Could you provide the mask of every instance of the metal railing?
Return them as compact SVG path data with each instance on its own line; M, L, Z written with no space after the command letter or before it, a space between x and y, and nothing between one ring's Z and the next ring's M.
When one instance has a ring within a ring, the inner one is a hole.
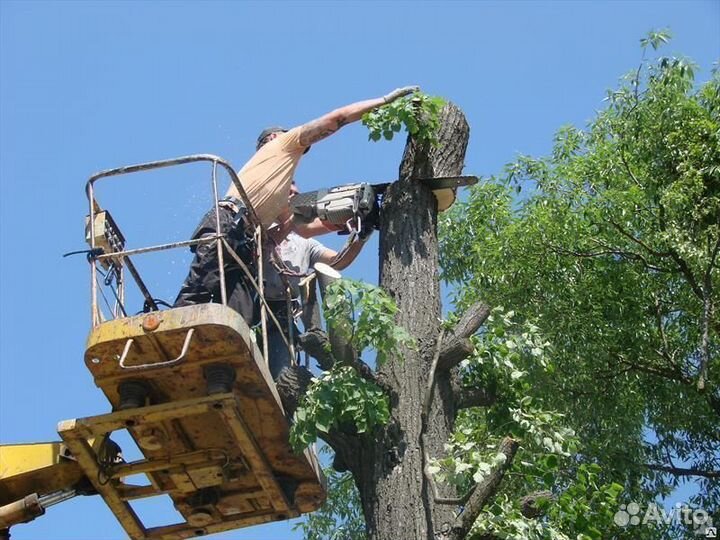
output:
M91 316L93 328L102 323L102 314L98 301L98 272L97 263L105 261L113 264L117 272L116 308L111 315L115 318L128 316L124 307L125 291L124 268L128 270L145 300L146 306L153 310L159 309L154 299L129 256L216 242L222 304L227 306L227 296L224 259L226 251L243 271L258 295L260 303L260 320L262 335L263 355L268 366L268 317L278 329L288 349L292 363L296 363L293 332L294 321L290 308L292 293L285 275L280 274L286 288L288 312L287 336L264 298L264 262L263 251L268 237L234 169L226 160L211 154L197 154L171 159L144 163L101 171L91 176L86 184L86 192L89 203L89 238L91 250L89 258L91 273ZM197 162L208 162L212 164L211 182L214 206L216 233L202 238L161 244L140 248L101 253L96 243L96 215L102 211L95 195L95 185L100 179ZM253 273L228 243L220 227L217 175L218 164L226 171L247 209L247 219L254 230L257 276Z

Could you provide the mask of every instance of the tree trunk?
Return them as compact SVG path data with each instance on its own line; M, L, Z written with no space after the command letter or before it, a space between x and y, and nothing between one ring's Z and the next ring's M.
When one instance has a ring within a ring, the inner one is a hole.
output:
M437 145L419 144L409 137L400 169L400 180L389 187L385 195L380 226L380 285L396 302L398 309L397 320L415 340L417 346L402 351L374 373L362 360L345 359L363 377L376 383L390 398L390 422L370 434L360 434L349 426L340 426L321 436L335 451L334 467L339 471L351 471L357 485L370 540L463 540L481 511L493 498L514 458L519 443L508 436L497 447L506 459L461 498L447 486L437 485L425 469L430 459L443 457L445 444L453 430L456 407L487 405L496 399L491 388L462 388L456 365L473 351L470 338L488 317L491 308L481 303L469 307L446 337L440 323L441 311L437 227L437 204L434 194L418 179L461 175L469 134L469 127L461 111L450 103L442 110ZM293 377L288 384L277 385L290 414L304 389ZM314 341L305 335L305 345L328 339L320 330Z
M380 233L380 285L395 301L399 309L397 320L417 341L417 350L405 350L402 358L393 358L378 371L392 389L391 420L375 440L364 440L351 470L358 485L370 540L430 540L446 536L453 522L457 505L437 504L432 489L423 473L424 457L441 457L452 428L454 416L452 391L447 371L438 372L432 391L423 438L423 415L433 361L439 348L441 305L439 279L437 224L437 204L433 193L416 178L461 175L469 134L469 127L461 111L449 103L442 112L439 145L435 147L409 139L403 156L399 181L390 186L385 196ZM453 497L457 494L440 492L440 497Z

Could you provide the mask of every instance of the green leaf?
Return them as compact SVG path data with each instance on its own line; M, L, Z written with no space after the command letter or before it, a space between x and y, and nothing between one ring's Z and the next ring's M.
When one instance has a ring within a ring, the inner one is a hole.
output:
M397 100L363 115L363 125L367 126L370 131L369 140L377 141L382 137L388 140L392 139L393 134L400 131L403 124L407 131L420 142L426 142L437 145L436 135L439 125L439 116L441 109L445 102L442 98L428 96L420 92Z

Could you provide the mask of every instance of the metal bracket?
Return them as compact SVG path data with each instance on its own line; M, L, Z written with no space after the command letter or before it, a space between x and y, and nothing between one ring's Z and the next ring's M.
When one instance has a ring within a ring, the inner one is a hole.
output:
M146 370L163 367L169 367L180 363L185 357L188 351L191 340L194 333L195 328L190 328L187 333L180 354L177 358L161 362L143 364L135 366L126 366L125 361L133 343L134 343L134 338L128 339L122 353L119 364L122 369L131 370Z
M58 432L95 488L115 515L132 540L173 540L190 535L202 535L235 529L243 526L299 516L298 511L289 501L271 467L239 412L237 400L232 393L167 403L74 420L62 421L58 427ZM231 517L198 526L188 522L147 528L129 504L132 499L168 494L172 497L178 493L165 491L154 485L144 486L135 486L124 484L117 478L130 473L142 473L151 474L159 468L165 469L197 461L215 464L227 458L213 454L212 449L187 453L170 459L150 459L132 463L116 465L105 471L98 461L97 451L88 443L88 438L125 428L130 425L138 428L144 425L201 415L216 414L221 418L234 447L241 448L243 456L258 484L258 489L271 500L272 509L261 512L256 515ZM108 473L108 481L100 482L104 472Z

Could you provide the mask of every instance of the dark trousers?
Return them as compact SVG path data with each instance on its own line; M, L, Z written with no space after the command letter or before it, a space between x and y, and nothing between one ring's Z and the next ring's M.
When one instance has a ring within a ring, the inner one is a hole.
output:
M272 320L268 316L268 351L270 371L273 379L277 379L283 368L290 365L291 361L290 351L282 338L284 334L289 341L288 330L288 323L289 319L286 300L276 301L271 300L267 303L280 324L281 330L279 330ZM295 339L298 334L298 329L292 321L293 327L293 335Z
M174 307L178 307L210 302L221 303L220 273L216 241L191 247L195 255L188 274L174 303ZM255 294L243 271L223 245L223 254L227 299L227 305L240 313L249 325L253 324L255 317ZM243 216L244 208L237 212L225 206L219 206L220 233L226 234L227 242L247 266L255 273L252 232L246 228ZM215 210L211 209L203 218L191 239L198 239L216 234L216 223Z

